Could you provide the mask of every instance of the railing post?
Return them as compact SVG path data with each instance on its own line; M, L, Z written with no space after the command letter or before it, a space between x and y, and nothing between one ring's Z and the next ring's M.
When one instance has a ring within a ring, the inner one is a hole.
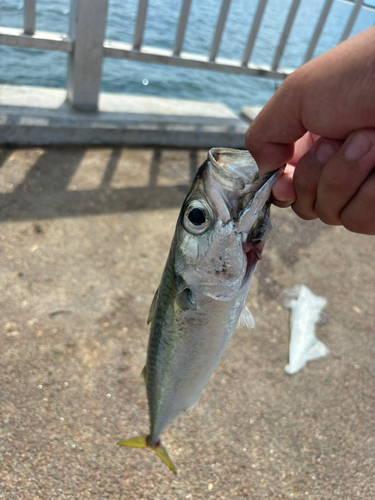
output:
M33 35L35 32L35 24L36 8L36 4L35 0L24 0L24 33L28 35Z
M209 61L215 62L216 57L218 52L221 39L225 24L229 10L231 0L222 0L222 3L220 12L216 27L216 29L209 56Z
M322 31L330 10L334 0L326 0L322 10L314 32L308 48L303 62L306 63L311 60L316 46Z
M145 24L148 5L148 0L138 0L138 10L136 23L133 44L133 50L140 50L142 43Z
M259 0L258 5L254 18L250 32L248 40L244 53L241 64L246 67L249 62L259 29L266 5L268 0Z
M73 53L69 54L68 64L67 85L67 97L72 106L78 110L91 111L97 110L99 91L100 93L103 52L103 43L105 35L106 24L108 5L108 0L71 0L71 6L69 34L74 43L74 48Z
M360 11L363 3L363 0L356 0L356 2L354 6L353 7L352 12L349 18L346 26L342 34L340 41L341 42L347 39L350 35L352 29Z

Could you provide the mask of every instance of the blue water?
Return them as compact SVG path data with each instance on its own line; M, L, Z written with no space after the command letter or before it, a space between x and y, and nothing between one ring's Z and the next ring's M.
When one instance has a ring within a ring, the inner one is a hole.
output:
M103 65L102 91L181 98L225 103L237 113L244 105L262 105L270 98L279 82L266 79L142 63L106 58ZM0 46L0 83L65 88L67 60L67 55L62 53ZM170 49L173 47L182 0L149 0L143 44ZM208 55L221 4L219 0L193 0L188 22L183 51ZM244 49L257 5L257 0L232 0L218 56L240 60ZM324 0L302 0L280 66L288 68L296 68L301 64L322 7ZM292 0L269 0L265 12L251 60L255 64L271 64ZM106 39L131 43L133 38L138 0L110 0L106 35ZM67 34L70 0L37 0L36 29ZM335 0L315 51L314 57L337 44L351 12L352 5ZM0 0L0 26L23 28L23 0ZM375 24L375 12L367 9L362 9L352 30L353 35ZM375 0L367 1L375 6Z

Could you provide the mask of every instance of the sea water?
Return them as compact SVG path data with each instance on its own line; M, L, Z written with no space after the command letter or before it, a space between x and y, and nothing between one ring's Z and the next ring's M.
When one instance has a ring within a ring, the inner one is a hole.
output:
M198 100L224 103L237 113L245 105L263 105L271 96L281 82L262 78L191 69L104 58L101 91ZM65 88L66 82L67 54L58 52L0 46L0 84L10 84ZM183 51L208 55L210 50L221 5L220 0L193 0L188 20ZM169 49L173 48L182 0L149 0L143 43L148 46ZM279 67L294 69L301 65L322 8L324 0L302 0ZM232 0L219 51L218 57L240 60L244 50L257 6L259 0ZM269 0L267 4L251 59L254 64L271 65L281 35L292 0ZM138 0L110 0L105 39L129 43L133 40ZM36 0L36 29L67 34L68 30L70 0ZM338 43L353 7L352 3L335 0L314 53L314 58ZM0 26L23 28L23 0L0 0ZM351 36L375 24L375 11L362 8L353 28ZM368 4L375 5L375 0L367 0Z

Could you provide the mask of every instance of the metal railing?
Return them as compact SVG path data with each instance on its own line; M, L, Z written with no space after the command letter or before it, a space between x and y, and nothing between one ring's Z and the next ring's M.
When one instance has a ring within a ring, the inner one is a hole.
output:
M24 0L24 29L0 27L0 45L62 51L68 53L67 92L68 99L76 109L87 110L97 109L101 80L102 63L103 57L119 58L148 63L154 63L276 79L284 79L292 70L283 69L279 67L301 0L293 0L276 47L274 58L270 66L260 66L251 62L252 53L257 40L259 28L265 11L267 0L259 0L247 40L245 39L242 60L225 59L217 57L229 10L231 0L222 0L221 7L209 53L205 57L199 54L182 52L186 29L192 0L182 0L173 49L169 50L142 45L148 4L148 0L139 0L133 40L133 44L105 40L108 5L108 0L71 0L69 31L68 35L49 32L35 31L35 0ZM304 57L304 62L309 61L313 55L334 0L325 0L314 31ZM362 0L340 0L352 5L352 11L342 33L341 42L349 36L362 7L373 8Z

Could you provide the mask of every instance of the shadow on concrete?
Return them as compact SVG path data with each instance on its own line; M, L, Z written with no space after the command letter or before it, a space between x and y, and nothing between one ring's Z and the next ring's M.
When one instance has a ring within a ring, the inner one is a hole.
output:
M110 186L120 159L122 148L118 147L113 148L106 166L101 181L96 189L69 190L69 185L77 172L88 148L53 148L45 149L43 153L25 175L23 181L16 186L13 191L0 193L0 221L47 219L132 211L179 207L198 168L198 157L196 149L189 151L189 167L181 178L181 183L177 182L173 185L158 185L161 165L162 149L158 148L153 149L148 183L139 187L132 187L114 188ZM0 153L0 171L13 150L3 149ZM132 149L128 148L130 158ZM98 154L102 151L97 148Z
M6 148L8 149L4 149L0 150L0 169L2 165L5 164L6 161L10 156L11 155L13 150L9 148L10 149Z

